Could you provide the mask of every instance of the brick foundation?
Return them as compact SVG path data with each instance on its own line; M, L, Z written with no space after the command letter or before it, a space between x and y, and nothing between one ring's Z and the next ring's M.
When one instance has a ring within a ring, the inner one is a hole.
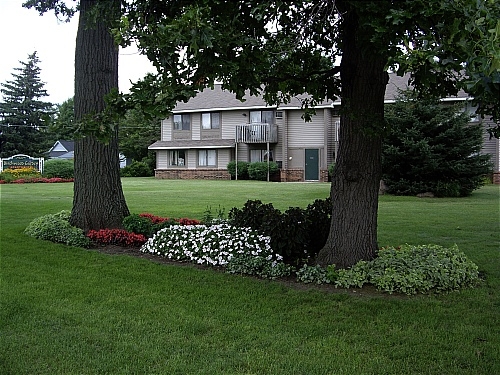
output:
M289 169L287 170L282 170L280 171L281 177L281 182L300 182L304 181L304 176L303 178L304 171L301 169Z
M192 179L215 180L228 180L232 178L227 170L215 169L156 169L155 172L155 178L162 179Z
M500 184L500 172L495 172L494 174L493 172L492 178L492 182L495 184Z
M192 179L215 180L230 180L231 176L227 170L215 169L155 169L155 178L160 179ZM290 169L288 170L281 170L280 173L275 176L270 176L270 181L279 182L304 182L304 171L301 169ZM328 182L328 170L320 170L320 182Z

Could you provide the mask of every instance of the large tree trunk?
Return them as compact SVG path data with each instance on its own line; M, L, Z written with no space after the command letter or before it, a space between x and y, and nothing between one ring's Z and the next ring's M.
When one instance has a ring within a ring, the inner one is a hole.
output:
M365 29L361 31L355 9L349 9L343 16L343 52L340 70L342 86L342 110L340 122L339 147L337 158L332 178L331 193L333 207L330 234L324 247L318 254L317 263L324 266L334 264L339 268L348 268L360 260L369 260L375 258L377 247L377 228L378 194L381 172L381 151L382 145L380 133L383 129L384 113L384 96L389 74L384 69L387 61L385 57L376 55L377 48L369 49L370 41Z
M130 214L123 193L120 174L117 127L108 144L102 143L91 135L75 140L75 171L74 196L71 223L85 231L93 229L112 228L121 228L123 218ZM94 23L93 17L88 14L98 0L81 0L79 22L76 44L75 63L75 95L74 99L75 121L85 120L86 116L100 113L105 107L104 96L114 88L118 88L118 48L115 44L107 28L101 20ZM119 1L114 2L119 8Z

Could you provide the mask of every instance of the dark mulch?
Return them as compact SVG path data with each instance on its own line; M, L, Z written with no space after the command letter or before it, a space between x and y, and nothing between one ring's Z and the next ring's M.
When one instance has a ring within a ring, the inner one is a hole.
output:
M340 293L365 297L403 298L405 298L405 295L396 294L390 295L386 293L382 293L372 286L365 286L362 288L349 288L351 289L336 288L330 284L307 284L298 282L294 276L271 281L279 283L293 289L302 290L316 290L328 293ZM146 259L160 264L176 266L189 267L224 272L223 267L213 267L192 263L173 261L166 258L146 253L140 252L140 248L132 247L125 247L113 245L102 246L90 248L89 250L111 255L126 255ZM244 276L248 278L253 276Z

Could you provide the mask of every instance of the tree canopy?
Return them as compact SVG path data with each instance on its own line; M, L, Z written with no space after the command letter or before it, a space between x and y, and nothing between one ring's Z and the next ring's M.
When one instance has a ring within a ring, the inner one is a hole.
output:
M180 0L121 0L121 14L106 8L112 0L93 3L101 7L95 16L104 16L117 42L123 45L135 42L157 69L157 73L148 75L132 87L130 94L108 96L108 103L123 114L127 108L137 108L152 116L166 116L178 101L186 101L198 91L219 81L241 99L247 89L252 93L262 93L268 103L275 104L288 101L292 96L306 93L310 96L302 102L306 109L325 99L342 98L340 145L332 180L332 221L329 239L317 259L318 263L347 267L362 259L372 259L377 253L377 196L381 172L382 137L386 129L384 114L384 94L388 80L387 69L395 69L399 75L410 73L410 82L422 96L439 97L456 94L461 88L471 94L478 103L480 113L500 121L500 107L498 103L500 87L500 3L495 0L404 0L398 1L324 0L320 1L302 0L279 1L263 0L195 0L187 2ZM31 0L26 3L40 10L50 7L62 12L67 11L58 0Z

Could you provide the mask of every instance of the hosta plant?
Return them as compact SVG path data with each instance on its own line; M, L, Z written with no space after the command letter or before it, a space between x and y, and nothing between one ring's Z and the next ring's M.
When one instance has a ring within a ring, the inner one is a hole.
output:
M281 261L273 260L263 256L255 256L248 254L238 254L230 259L226 266L226 272L234 274L238 274L256 276L269 279L275 279L290 276L294 270L293 266L286 264Z
M218 224L209 226L199 225L175 225L161 229L141 247L141 251L161 256L177 261L185 261L212 266L225 266L234 256L245 254L264 257L272 261L281 261L281 257L273 253L270 244L270 239L249 228L234 227L227 224Z
M90 242L81 229L71 226L69 222L70 212L65 210L55 214L50 214L39 217L32 221L25 230L25 233L36 238L65 244L77 247L89 247Z
M363 261L346 270L335 270L334 266L329 267L328 275L336 287L361 287L365 284L372 284L380 290L390 293L398 292L410 295L419 293L438 292L448 292L476 285L479 280L478 267L461 252L456 245L449 248L430 244L432 245L404 245L396 248L392 247L379 249L377 258L369 262Z

